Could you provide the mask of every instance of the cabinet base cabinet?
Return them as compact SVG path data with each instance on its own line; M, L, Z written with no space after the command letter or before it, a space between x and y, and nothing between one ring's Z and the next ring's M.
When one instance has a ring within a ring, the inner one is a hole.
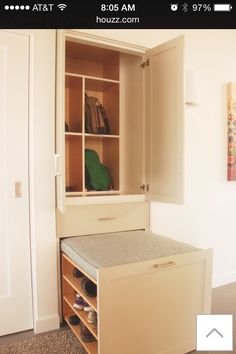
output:
M211 250L198 250L193 252L145 261L98 269L96 309L98 318L97 341L92 343L92 349L87 347L87 343L82 343L89 353L108 354L167 354L181 354L189 352L195 349L196 341L196 314L209 314L211 305L211 277L212 257ZM66 257L62 256L62 279L62 283L66 281L67 285L63 287L64 304L63 308L65 320L68 324L68 315L75 312L68 299L69 287L83 295L73 282L69 283L64 272L68 272L68 264L74 264ZM79 337L78 331L72 328L73 332Z

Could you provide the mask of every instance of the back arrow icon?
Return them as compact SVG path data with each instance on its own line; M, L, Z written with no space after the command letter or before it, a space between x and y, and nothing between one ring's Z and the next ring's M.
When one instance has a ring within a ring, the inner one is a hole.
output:
M214 328L205 336L208 337L214 332L215 332L223 338L223 335L215 328Z

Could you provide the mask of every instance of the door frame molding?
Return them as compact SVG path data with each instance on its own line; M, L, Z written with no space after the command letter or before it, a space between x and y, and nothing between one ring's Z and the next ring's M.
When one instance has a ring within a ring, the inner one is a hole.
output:
M116 49L122 52L139 55L145 54L147 50L151 49L150 48L121 41L96 35L83 32L79 30L73 29L75 30L57 30L57 32L63 32L69 37L79 41L80 43L91 44L96 44L96 46L111 49Z

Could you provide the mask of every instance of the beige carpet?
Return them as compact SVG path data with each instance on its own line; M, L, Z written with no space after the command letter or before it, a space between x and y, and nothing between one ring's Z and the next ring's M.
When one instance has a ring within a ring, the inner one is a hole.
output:
M65 329L57 333L35 336L34 338L10 344L0 345L0 354L84 354L86 353L80 344L78 340L73 334L70 330Z

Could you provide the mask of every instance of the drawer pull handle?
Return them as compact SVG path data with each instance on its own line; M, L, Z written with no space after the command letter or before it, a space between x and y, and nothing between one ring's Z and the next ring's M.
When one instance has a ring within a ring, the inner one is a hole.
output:
M174 266L177 264L173 261L169 261L169 262L158 264L154 264L154 268L160 269L161 268L165 268L173 266Z
M101 217L97 219L100 221L107 221L114 220L117 218L115 217Z

